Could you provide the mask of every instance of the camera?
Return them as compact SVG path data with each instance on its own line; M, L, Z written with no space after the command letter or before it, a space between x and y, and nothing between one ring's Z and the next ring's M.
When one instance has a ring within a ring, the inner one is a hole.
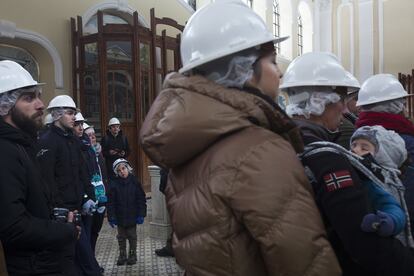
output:
M53 217L55 221L66 223L68 218L69 210L66 208L53 208ZM76 225L80 225L81 221L81 214L76 212L74 214L73 223Z
M65 223L67 222L67 218L68 216L69 210L65 208L53 208L53 217L56 221Z
M74 213L73 223L78 226L80 226L81 222L81 214L76 212L77 213Z

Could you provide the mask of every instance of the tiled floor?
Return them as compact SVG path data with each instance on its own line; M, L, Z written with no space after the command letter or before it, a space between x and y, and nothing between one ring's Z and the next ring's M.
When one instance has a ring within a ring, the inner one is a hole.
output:
M150 225L151 217L151 200L147 200L148 212L144 225L137 225L138 244L137 248L138 262L134 265L117 266L116 262L119 253L117 240L116 238L117 230L110 227L105 219L104 225L99 236L96 251L96 257L100 265L104 267L105 271L104 275L137 275L141 276L160 275L174 275L178 276L183 274L183 270L177 265L174 258L157 257L154 252L157 249L161 248L165 245L165 241L168 234L167 229L156 227Z

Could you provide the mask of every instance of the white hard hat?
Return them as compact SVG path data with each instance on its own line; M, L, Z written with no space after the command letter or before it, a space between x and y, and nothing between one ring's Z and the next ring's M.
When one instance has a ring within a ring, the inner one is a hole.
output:
M44 83L39 83L33 79L29 72L16 62L8 60L0 61L0 94L6 92L21 88L33 86L37 86L44 85Z
M46 115L44 119L44 125L47 125L53 123L53 119L51 114L50 113Z
M66 95L58 95L51 100L47 108L48 110L53 108L57 108L59 107L76 109L76 105L72 98L70 96Z
M75 122L86 121L81 112L77 112L79 113L76 113L75 118Z
M411 95L406 92L401 84L396 77L390 74L378 74L368 78L362 85L360 90L359 90L357 103L356 106L360 106L372 104L387 101L401 98L411 96Z
M117 174L116 169L116 168L119 164L124 163L128 164L130 167L130 163L125 159L121 158L117 159L114 162L112 167L115 174Z
M329 86L336 87L340 86L348 88L348 93L359 89L360 85L357 79L342 66L337 58L334 54L326 52L310 52L297 57L290 63L283 76L283 82L279 89L286 91L289 88L307 86Z
M196 11L190 18L186 25L182 35L181 46L181 57L183 66L179 71L181 74L201 65L228 55L272 41L276 43L286 39L289 37L275 38L272 33L268 30L266 25L262 18L246 5L239 0L222 0L211 3Z
M118 119L115 117L114 117L110 119L108 123L108 126L115 125L119 125L121 124L119 120L120 119Z
M93 128L94 127L84 122L83 125L83 129L86 130L89 128Z

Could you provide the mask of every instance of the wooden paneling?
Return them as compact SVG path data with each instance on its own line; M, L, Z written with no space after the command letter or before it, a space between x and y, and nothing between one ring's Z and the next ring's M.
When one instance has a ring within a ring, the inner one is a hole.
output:
M411 75L409 74L405 74L399 73L398 76L399 80L408 94L414 94L414 78L413 80L414 74L414 70L413 68ZM407 106L408 116L412 119L414 119L414 101L413 96L409 96L411 97L407 97Z
M104 135L107 128L107 123L111 116L108 111L115 109L110 106L114 101L109 102L109 85L114 80L108 80L108 72L127 70L132 77L132 88L135 101L134 120L127 122L123 122L121 117L121 129L128 139L132 153L128 158L134 168L136 174L143 184L146 192L150 191L150 179L147 167L152 164L151 160L145 155L138 141L139 132L148 110L148 104L152 103L157 94L157 82L162 81L168 72L167 63L167 52L173 52L173 57L169 59L174 61L174 70L178 70L181 65L179 54L180 36L169 37L164 29L161 36L157 35L156 29L158 25L169 25L181 31L185 28L170 18L156 18L154 9L151 9L151 29L139 25L137 11L133 15L133 24L104 24L102 10L97 15L98 34L83 35L82 26L82 18L78 15L77 20L71 18L72 56L72 74L75 99L77 98L79 105L83 111L87 109L85 98L85 89L92 89L99 90L100 97L95 105L100 107L101 112L97 119L101 133L96 133L98 137ZM131 62L108 62L107 49L107 44L112 41L126 41L131 43ZM97 64L86 64L85 44L97 43ZM140 42L148 45L149 64L140 64ZM161 67L156 67L156 47L160 47L160 55ZM85 85L85 77L89 77L89 84ZM145 91L141 88L150 88ZM79 76L79 82L76 81Z

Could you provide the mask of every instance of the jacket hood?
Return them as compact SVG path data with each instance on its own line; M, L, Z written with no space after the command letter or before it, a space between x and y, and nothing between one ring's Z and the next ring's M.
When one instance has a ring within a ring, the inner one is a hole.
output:
M12 126L7 123L1 118L0 119L0 138L6 139L23 145L30 145L33 141L33 140L30 136L19 129L16 128Z
M303 145L297 127L284 111L277 106L273 106L271 102L258 93L223 87L201 76L186 77L177 73L169 74L164 83L164 89L155 100L146 118L140 133L141 142L144 150L153 162L163 167L172 168L184 163L203 151L220 138L255 124L279 134L291 143L297 151L301 151Z
M330 131L326 128L320 125L305 119L301 119L295 118L294 121L297 125L300 128L303 140L305 144L305 145L309 144L313 142L323 141L334 142L339 138L340 134L340 132L334 132Z

